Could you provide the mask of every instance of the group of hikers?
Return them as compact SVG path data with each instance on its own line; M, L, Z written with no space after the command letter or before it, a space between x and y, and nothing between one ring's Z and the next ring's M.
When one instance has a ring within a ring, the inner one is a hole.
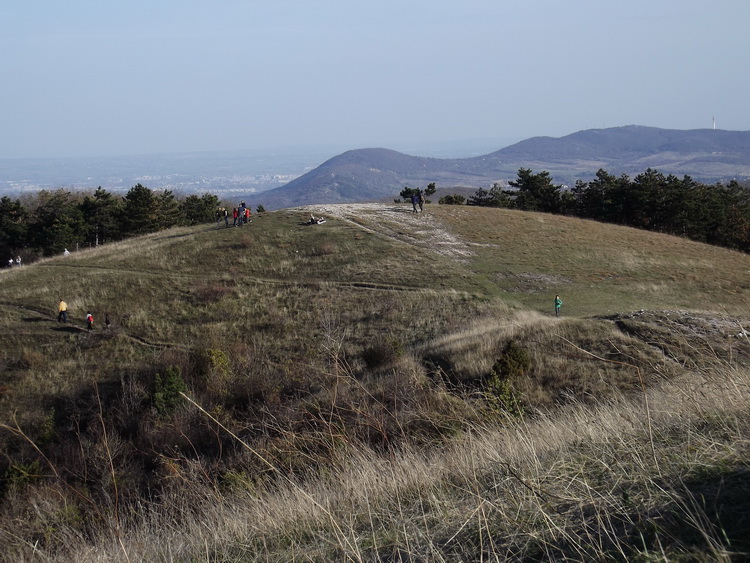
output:
M18 257L14 260L11 256L8 261L8 267L11 268L15 266L17 267L22 265L22 260L20 256L16 256Z
M68 320L68 304L61 298L58 304L58 314L57 321L60 323L67 324ZM90 310L87 313L85 318L87 329L90 332L94 330L94 317ZM106 329L109 329L111 325L111 320L109 314L105 312L105 319L104 323Z
M250 222L252 222L250 206L249 208L246 204L244 200L238 206L233 208L231 214L232 214L233 222L232 226L241 226ZM229 227L229 210L225 207L220 207L216 213L216 219L218 225L221 221L223 219L226 227Z

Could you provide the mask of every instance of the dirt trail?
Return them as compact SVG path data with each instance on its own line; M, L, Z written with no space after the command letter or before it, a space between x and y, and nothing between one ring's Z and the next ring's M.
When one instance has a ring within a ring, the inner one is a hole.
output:
M453 235L440 220L428 211L414 214L408 205L376 203L357 203L355 204L324 204L304 206L297 209L314 214L315 216L334 217L345 220L361 229L392 239L407 243L463 262L473 255L468 243Z

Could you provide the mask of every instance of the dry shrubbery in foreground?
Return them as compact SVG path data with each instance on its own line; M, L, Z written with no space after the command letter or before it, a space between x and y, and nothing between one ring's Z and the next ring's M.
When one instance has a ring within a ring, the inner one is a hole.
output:
M750 488L748 468L750 417L750 371L727 369L698 374L690 381L664 383L640 398L615 397L599 407L572 405L553 415L509 421L503 428L477 426L458 435L437 452L405 447L385 455L361 445L342 446L324 472L290 474L285 468L268 463L269 478L260 483L242 472L227 476L221 485L208 477L202 462L175 464L157 502L122 509L113 498L93 535L81 535L79 521L94 516L70 507L81 506L76 492L53 481L24 491L35 501L23 505L36 512L39 538L34 544L20 541L29 531L8 525L14 520L29 522L28 514L3 513L5 560L259 560L430 560L738 560L750 551L746 520ZM110 439L101 455L104 466L116 464L117 440ZM57 550L44 549L44 534L55 535ZM334 428L331 435L319 434L319 440L334 440ZM98 477L117 480L116 471ZM259 453L240 443L250 457Z

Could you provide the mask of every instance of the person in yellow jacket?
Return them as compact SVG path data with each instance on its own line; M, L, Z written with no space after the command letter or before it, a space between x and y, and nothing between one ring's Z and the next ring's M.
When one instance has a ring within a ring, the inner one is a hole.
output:
M58 322L67 323L67 305L63 299L60 299L58 307Z

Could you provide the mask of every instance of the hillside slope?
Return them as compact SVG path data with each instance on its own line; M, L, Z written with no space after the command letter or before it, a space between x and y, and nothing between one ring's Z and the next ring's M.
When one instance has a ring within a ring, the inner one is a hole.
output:
M636 126L614 128L586 130L559 138L535 137L483 156L459 159L440 159L411 156L384 149L363 149L348 151L325 162L315 169L281 187L259 194L256 199L268 209L320 203L362 202L396 196L404 186L425 186L433 181L440 187L457 186L489 189L495 182L504 182L515 179L519 168L550 172L556 183L574 185L577 179L588 181L602 168L614 175L636 175L651 167L665 174L688 175L701 182L711 183L722 180L750 178L750 132L715 130L673 130Z
M499 437L514 420L534 434L533 425L575 406L589 420L622 401L613 419L643 421L659 412L668 426L672 407L663 398L638 415L644 391L675 385L665 396L686 396L695 385L703 394L719 368L742 374L750 366L749 256L672 237L564 217L488 208L428 206L422 215L401 204L312 205L260 215L243 228L194 227L174 229L0 272L0 443L5 456L0 462L0 541L5 561L43 557L53 560L199 558L261 560L265 559L378 560L399 552L428 559L480 558L474 529L465 533L469 504L490 489L492 496L511 487L500 475L528 463ZM545 544L571 557L577 553L560 537L541 540L532 526L516 539L489 519L487 532L508 550ZM393 528L391 523L411 507L434 502L436 512ZM585 468L588 462L564 461L550 445L544 466ZM63 297L70 307L70 324L55 322L56 302ZM501 368L511 351L529 362L511 373ZM643 544L627 539L637 528L628 527L622 538L630 555L642 554ZM654 507L645 503L624 506L638 522ZM702 450L688 452L697 467L715 467ZM554 318L551 305L555 293L563 298L562 318ZM542 442L556 424L552 417L546 429L523 443ZM633 427L611 433L611 440L646 432ZM89 309L97 320L93 333L85 331L83 317ZM649 437L639 439L634 458L644 459ZM306 225L310 213L327 217L324 224ZM704 443L694 424L691 444ZM444 499L447 490L473 494ZM442 524L418 530L428 518ZM664 538L655 532L648 549ZM596 459L594 467L617 465ZM459 460L481 460L482 468ZM628 494L641 499L635 484ZM574 438L561 449L572 452Z

